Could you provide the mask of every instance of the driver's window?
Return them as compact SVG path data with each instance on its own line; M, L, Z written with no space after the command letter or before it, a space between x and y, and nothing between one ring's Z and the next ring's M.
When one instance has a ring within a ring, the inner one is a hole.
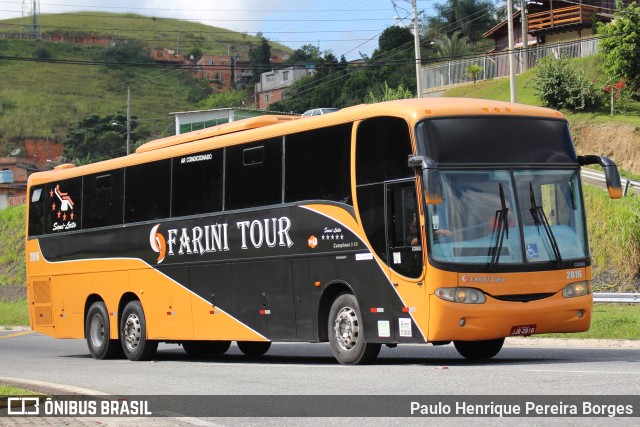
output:
M390 266L399 273L408 277L419 277L422 271L422 265L420 223L418 217L415 187L413 181L410 186L406 185L389 187L387 195L388 199L388 231L389 253L388 258Z

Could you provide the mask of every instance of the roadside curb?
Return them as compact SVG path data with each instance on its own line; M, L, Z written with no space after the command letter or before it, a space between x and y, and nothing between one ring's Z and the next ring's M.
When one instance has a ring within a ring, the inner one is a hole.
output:
M54 395L79 395L102 396L107 396L110 394L94 390L73 386L55 383L41 381L9 377L0 377L0 383L20 388L39 393Z
M5 331L5 332L9 331L16 332L29 331L32 329L28 326L18 326L8 325L4 326L0 325L0 331Z
M547 338L525 337L520 337L516 338L506 338L505 342L505 346L547 347L560 347L583 348L623 349L640 349L640 340L623 340L601 339L584 339L562 338Z

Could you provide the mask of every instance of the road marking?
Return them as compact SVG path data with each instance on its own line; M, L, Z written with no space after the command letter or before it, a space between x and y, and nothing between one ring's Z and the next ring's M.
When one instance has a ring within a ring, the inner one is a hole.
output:
M640 374L640 372L622 371L618 372L614 371L599 371L577 370L525 370L525 372L553 373L576 373L601 374L607 375L612 374L619 374L623 375L634 374Z
M23 332L18 332L6 335L0 336L0 340L1 339L16 337L34 333L34 331L21 331Z

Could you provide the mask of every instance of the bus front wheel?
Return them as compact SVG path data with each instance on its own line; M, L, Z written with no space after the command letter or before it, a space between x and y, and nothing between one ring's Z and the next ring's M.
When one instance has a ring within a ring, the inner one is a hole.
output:
M122 355L122 347L118 339L110 340L110 326L108 312L106 306L101 300L93 303L88 310L85 325L85 334L89 350L92 356L96 359L108 359L117 357Z
M237 344L239 348L242 353L248 356L261 356L265 354L269 349L271 345L271 342L262 342L242 341L238 341Z
M187 354L192 357L205 357L221 355L225 353L230 348L231 342L229 341L183 341L182 345Z
M328 331L329 329L329 341L334 356L339 363L348 365L353 364L365 364L373 362L377 357L382 344L366 343L364 336L364 332L362 322L362 317L357 300L352 294L343 293L337 297L330 309Z
M458 353L467 359L477 360L490 359L499 353L504 343L505 338L499 338L501 339L474 341L454 341L454 344Z
M120 328L121 334L120 333L122 347L128 360L137 361L149 360L155 353L159 342L147 339L146 322L143 309L139 301L135 300L128 303L122 312Z

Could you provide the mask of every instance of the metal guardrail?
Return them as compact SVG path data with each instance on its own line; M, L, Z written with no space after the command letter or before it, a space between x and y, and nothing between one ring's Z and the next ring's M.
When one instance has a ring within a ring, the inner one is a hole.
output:
M606 181L604 173L594 170L582 168L581 170L581 174L583 178L596 181L603 183L606 183ZM621 180L623 191L623 196L626 196L629 190L634 191L632 192L640 193L640 181L636 181L625 178L621 178Z
M640 293L621 293L618 292L614 293L593 293L593 303L640 303Z

